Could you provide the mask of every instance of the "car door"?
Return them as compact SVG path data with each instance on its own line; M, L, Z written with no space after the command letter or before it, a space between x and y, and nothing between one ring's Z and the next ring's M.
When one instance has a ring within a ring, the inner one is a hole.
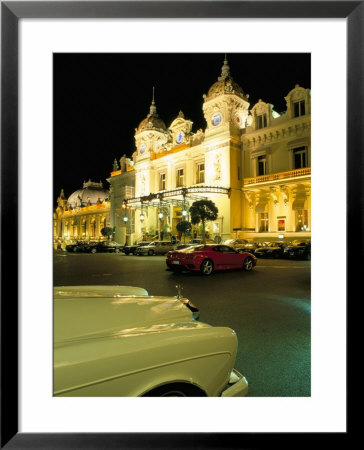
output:
M220 251L222 255L222 262L225 268L228 269L232 268L241 267L242 265L242 259L241 254L240 254L230 246L229 246L224 245L220 246Z

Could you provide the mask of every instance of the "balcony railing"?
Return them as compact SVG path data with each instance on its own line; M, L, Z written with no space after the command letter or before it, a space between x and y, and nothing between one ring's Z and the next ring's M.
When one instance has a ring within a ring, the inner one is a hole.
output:
M291 178L299 177L304 176L311 175L311 167L307 168L297 169L291 171L281 172L256 177L248 178L244 178L244 186L248 185L253 184L268 182Z

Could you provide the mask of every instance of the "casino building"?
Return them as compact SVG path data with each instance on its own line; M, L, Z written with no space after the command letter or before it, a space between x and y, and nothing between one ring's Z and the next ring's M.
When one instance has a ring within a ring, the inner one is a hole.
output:
M207 125L204 130L192 131L192 123L181 111L168 127L158 114L153 91L153 97L148 114L135 130L136 149L130 159L124 156L116 162L108 180L110 184L110 225L115 227L115 240L120 243L130 243L147 236L164 238L177 234L176 225L184 217L189 218L189 208L196 199L208 198L215 203L219 211L218 219L208 225L208 232L211 238L223 240L233 236L258 240L288 240L311 237L311 199L310 90L296 85L285 97L287 108L284 114L278 114L270 103L261 100L251 107L249 97L231 76L226 57L220 75L203 97L202 109Z
M105 240L101 233L101 229L110 225L110 208L109 191L103 188L102 182L97 183L90 180L84 183L82 188L75 191L66 199L63 188L57 200L57 207L53 214L53 233L54 247L57 248L71 241L90 241Z

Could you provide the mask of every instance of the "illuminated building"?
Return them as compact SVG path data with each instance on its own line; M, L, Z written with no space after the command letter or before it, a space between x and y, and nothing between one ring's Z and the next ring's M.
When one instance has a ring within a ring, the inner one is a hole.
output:
M101 233L102 228L110 226L110 208L109 191L103 188L102 182L97 183L90 180L83 183L82 189L78 189L66 198L62 189L60 195L57 200L57 206L53 216L53 236L55 247L61 246L71 241L97 241L106 239Z
M149 113L135 130L136 150L130 160L124 157L120 161L124 168L112 171L109 181L113 191L111 221L116 227L116 240L121 243L139 240L147 235L151 237L177 235L176 225L184 217L188 218L189 206L197 199L208 198L215 203L219 211L218 220L208 224L207 230L211 238L224 239L235 236L260 240L308 238L311 232L311 217L310 194L311 187L310 150L310 90L297 86L286 96L287 110L282 115L275 112L271 104L260 101L250 109L249 97L231 76L228 62L225 57L220 76L203 97L203 112L207 125L205 130L192 131L192 121L185 118L181 111L168 127L158 115L154 97L154 91ZM117 180L123 175L128 175L130 179Z

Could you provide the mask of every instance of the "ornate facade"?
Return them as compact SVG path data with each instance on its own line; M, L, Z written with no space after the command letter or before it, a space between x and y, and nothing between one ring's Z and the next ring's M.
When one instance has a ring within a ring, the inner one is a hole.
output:
M102 182L96 183L90 180L83 183L83 188L76 191L66 198L62 189L60 195L57 200L57 206L53 216L53 236L55 248L64 247L68 242L77 241L97 241L106 239L101 233L102 228L110 226L110 208L109 191L103 188Z
M225 58L220 76L203 97L203 113L207 123L205 130L192 131L192 121L185 118L181 111L168 127L158 115L153 92L153 98L148 115L135 130L136 149L131 160L124 157L120 160L121 168L115 167L108 180L111 185L111 222L116 228L116 240L121 243L135 241L146 235L155 236L177 235L176 225L184 216L188 217L189 206L197 199L208 198L215 202L219 210L219 218L208 226L209 236L224 239L235 236L265 240L310 237L311 227L310 189L311 184L310 117L310 90L297 86L286 96L287 110L281 115L275 112L271 104L260 101L250 109L249 97L230 75L230 69Z

